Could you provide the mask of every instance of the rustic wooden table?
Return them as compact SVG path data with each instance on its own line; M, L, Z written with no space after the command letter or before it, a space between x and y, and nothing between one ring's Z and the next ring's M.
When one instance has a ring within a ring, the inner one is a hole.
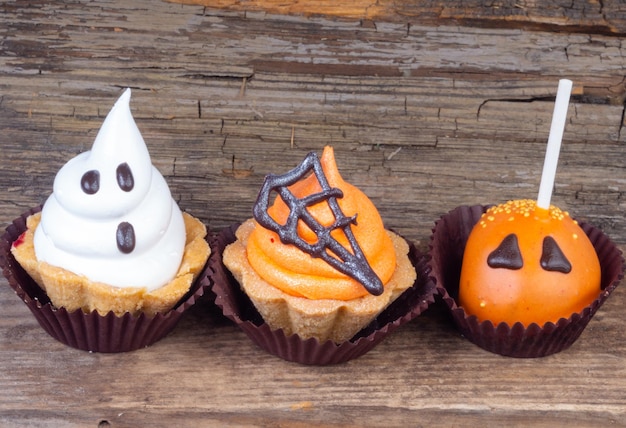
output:
M103 119L124 86L134 88L131 107L157 167L163 172L180 207L199 217L214 231L247 218L264 174L292 169L309 151L333 144L344 178L362 188L378 206L385 222L425 250L435 219L459 205L493 203L536 196L558 79L568 77L575 82L552 202L604 230L622 249L626 248L626 134L624 127L626 11L618 0L571 2L566 9L557 2L463 2L356 1L349 7L330 1L210 1L166 2L161 0L27 1L0 2L0 225L3 229L26 209L41 204L50 193L55 172L72 156L89 148ZM0 277L0 426L387 426L626 426L626 291L619 287L570 349L542 359L513 359L487 353L459 336L440 303L393 334L366 355L344 364L324 367L300 366L264 353L207 301L195 306L168 337L148 348L124 354L89 353L69 348L50 338Z

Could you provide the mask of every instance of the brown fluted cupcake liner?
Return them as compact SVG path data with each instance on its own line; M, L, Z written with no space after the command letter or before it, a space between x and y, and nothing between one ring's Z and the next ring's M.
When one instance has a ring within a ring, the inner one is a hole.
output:
M208 263L192 285L189 291L172 310L165 313L159 313L152 317L141 314L137 316L127 313L122 316L117 316L111 312L104 316L95 311L88 313L78 310L70 312L63 308L54 307L46 294L30 276L23 270L10 251L13 243L26 229L26 220L30 215L40 211L42 207L36 207L23 214L9 225L0 239L0 266L11 287L27 306L42 327L49 335L68 346L87 351L106 353L126 352L146 347L158 341L172 331L184 313L200 299L209 288L210 284L207 275Z
M342 363L360 357L372 349L388 335L404 324L418 316L435 301L436 289L434 284L429 278L425 257L410 243L409 257L417 272L417 279L414 285L406 291L391 304L373 321L348 341L338 344L329 340L321 343L315 338L302 339L298 334L286 335L282 329L272 330L263 320L250 300L222 262L222 255L226 246L235 241L235 233L239 223L223 230L212 243L213 252L209 259L209 264L215 303L222 311L224 315L238 325L253 342L266 351L285 360L310 365L326 365Z
M506 356L517 357L541 357L556 353L568 348L576 341L598 309L618 285L624 274L624 259L621 252L609 238L598 229L584 221L579 224L594 246L601 265L601 292L597 298L581 312L572 314L568 319L562 318L556 323L549 322L542 326L532 324L526 328L520 322L511 326L504 322L495 325L489 321L479 322L476 316L469 316L457 302L463 255L467 239L472 229L489 206L460 206L443 216L436 223L431 237L429 266L431 270L431 276L451 313L453 320L461 334L478 346L488 351Z

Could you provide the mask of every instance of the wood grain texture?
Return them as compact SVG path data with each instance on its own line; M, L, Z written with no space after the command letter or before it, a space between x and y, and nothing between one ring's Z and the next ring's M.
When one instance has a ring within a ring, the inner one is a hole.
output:
M431 0L418 2L407 0L356 0L349 2L338 2L331 0L301 0L290 2L278 0L168 0L176 3L193 4L239 11L260 11L283 14L311 16L329 16L370 21L371 26L377 21L410 22L417 21L438 25L446 21L472 26L553 30L601 34L624 35L626 10L618 1L606 1L588 0L573 2L553 0L540 2L523 0L510 0L485 2L477 0L460 1Z
M201 219L214 231L248 217L265 173L284 172L298 164L307 152L333 144L343 177L370 195L386 223L425 250L435 219L459 205L494 203L536 196L558 79L567 76L575 82L552 202L599 227L622 248L626 248L624 125L624 16L618 1L578 2L567 8L556 2L501 2L490 8L474 2L376 2L377 15L342 15L334 11L293 9L311 2L293 2L290 9L270 8L272 2L214 2L195 5L151 0L86 2L46 1L12 1L0 3L0 225L2 229L27 209L45 202L57 170L75 154L89 149L104 117L124 87L133 87L131 108L156 166L164 174L180 207ZM68 348L47 336L2 278L0 287L0 425L13 426L297 426L430 426L434 425L583 426L626 426L625 292L619 287L571 349L537 361L512 359L486 353L459 336L439 304L398 331L365 356L336 367L307 367L285 362L262 352L206 302L193 308L171 335L148 349L120 355L91 354Z

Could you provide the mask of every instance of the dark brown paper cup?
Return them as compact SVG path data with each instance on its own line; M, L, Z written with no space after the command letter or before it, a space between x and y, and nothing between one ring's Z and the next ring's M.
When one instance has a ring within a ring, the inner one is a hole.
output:
M41 207L32 209L13 221L0 238L0 266L11 287L27 306L45 331L52 337L69 346L86 351L109 353L126 352L149 346L167 335L175 326L183 314L201 298L210 285L207 276L208 262L190 289L173 310L150 317L143 314L136 316L127 313L120 317L111 312L104 316L99 315L97 311L86 313L80 310L69 312L65 309L54 307L46 294L28 274L23 270L10 251L12 244L26 229L26 220L30 215L40 211Z
M418 316L435 300L436 289L427 272L425 257L411 244L409 256L417 271L417 279L413 287L407 290L390 305L371 323L348 341L338 344L329 340L321 343L315 338L303 339L296 334L286 336L282 329L272 330L263 320L250 300L222 262L222 254L225 247L236 240L235 231L239 225L233 225L220 233L212 244L213 252L209 260L215 302L226 317L236 323L254 343L269 353L289 361L311 365L326 365L342 363L363 355L372 349L394 330Z
M503 322L495 326L490 321L479 322L476 316L469 316L457 302L460 276L465 245L470 232L488 206L460 206L442 217L436 222L431 238L430 261L431 275L445 302L459 331L470 341L488 351L506 356L517 357L541 357L556 353L568 348L575 342L598 309L618 285L624 274L624 260L621 252L610 239L598 229L588 223L580 223L581 227L590 239L598 255L601 267L601 292L597 298L580 313L574 313L568 319L562 318L556 323L549 322L542 326L532 324L526 328L520 322L511 326Z

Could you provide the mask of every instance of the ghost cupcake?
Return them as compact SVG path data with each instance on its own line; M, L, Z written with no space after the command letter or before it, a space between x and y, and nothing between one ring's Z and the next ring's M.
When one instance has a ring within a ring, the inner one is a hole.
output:
M30 284L22 287L13 270L22 269L43 291L53 318L59 313L77 313L76 318L87 324L81 328L89 335L101 336L92 331L98 317L107 317L112 320L125 318L158 320L165 318L178 318L171 311L190 298L192 304L204 288L194 282L203 269L210 254L210 248L206 240L206 227L191 215L181 212L171 195L165 179L152 164L146 145L133 119L129 106L131 92L128 88L115 104L102 125L91 150L80 154L65 164L56 175L52 193L39 213L34 211L17 220L2 238L9 243L10 253L3 256L4 272L18 293L27 301L25 289L34 290ZM110 351L127 349L82 343L76 347L92 350ZM41 309L46 306L37 298L39 308L34 313L41 316Z

